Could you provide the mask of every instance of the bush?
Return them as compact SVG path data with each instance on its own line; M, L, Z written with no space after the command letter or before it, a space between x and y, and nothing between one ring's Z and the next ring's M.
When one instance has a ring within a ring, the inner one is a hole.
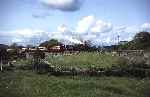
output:
M114 65L111 69L106 71L107 76L108 75L121 76L126 76L137 77L141 78L148 77L149 75L146 70L147 69L149 69L146 63L146 62L145 58L144 58L140 56L133 56L131 57L127 57L129 58L122 57L118 58L117 62L116 60L116 65Z
M49 69L49 65L44 62L40 61L42 62L34 62L33 66L33 70L38 73L41 74L48 73Z
M146 61L144 57L138 56L133 56L131 57L130 57L129 62L130 66L131 64L133 68L134 67L142 68L146 65Z
M129 56L127 57L122 57L118 58L117 62L116 60L116 65L115 66L122 68L146 68L147 66L146 62L148 61L143 57L139 56Z
M123 57L119 57L116 61L115 63L117 64L113 65L114 67L119 68L127 68L129 65L129 60L128 59Z

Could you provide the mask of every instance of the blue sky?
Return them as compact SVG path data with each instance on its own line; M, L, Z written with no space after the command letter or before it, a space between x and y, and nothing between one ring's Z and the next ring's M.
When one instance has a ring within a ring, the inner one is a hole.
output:
M51 38L56 38L65 43L70 43L75 42L79 43L86 40L91 40L95 44L99 44L103 42L106 44L111 44L115 43L116 34L120 34L121 40L130 40L138 31L143 30L150 31L150 14L149 10L150 0L0 0L0 13L1 11L0 20L0 37L1 43L8 43L17 42L24 43L28 44L29 43L33 44L36 39L39 39L36 41L42 41L47 40Z

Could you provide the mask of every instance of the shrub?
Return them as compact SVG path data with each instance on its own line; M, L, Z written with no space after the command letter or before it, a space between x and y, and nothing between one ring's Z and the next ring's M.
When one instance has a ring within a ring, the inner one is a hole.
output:
M49 70L49 65L44 62L40 61L42 62L34 62L33 66L33 70L38 73L41 74L47 73Z
M130 56L129 63L131 65L133 66L131 67L136 67L143 68L144 66L145 64L146 66L146 61L144 57L138 56L132 56L131 58Z
M115 63L117 63L113 65L114 67L119 68L127 68L129 64L129 60L127 58L123 57L119 57L116 61Z

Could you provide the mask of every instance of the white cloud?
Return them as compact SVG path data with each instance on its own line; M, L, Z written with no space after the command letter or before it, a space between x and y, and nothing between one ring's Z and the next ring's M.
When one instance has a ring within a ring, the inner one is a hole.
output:
M95 17L91 15L92 16L88 16L81 19L78 23L76 28L76 32L81 33L79 34L83 33L87 33L92 26L95 22Z
M96 21L95 25L91 28L91 32L95 33L100 32L101 33L108 32L112 30L112 24L107 22L101 21L103 20L100 20Z
M57 27L57 31L60 32L64 33L69 31L68 27L65 25L63 24Z
M96 18L92 15L85 17L81 19L78 23L76 28L76 32L78 32L80 34L89 34L87 33L98 34L108 32L112 30L112 28L113 28L111 23L100 20L96 20Z
M92 34L86 34L88 35L84 35L83 34L82 39L86 41L87 40L92 40L98 37L96 36L98 35Z
M20 30L12 31L11 34L17 37L28 38L35 37L33 36L38 36L42 35L42 32L44 31L40 30L35 30L27 29L24 29Z
M150 32L150 23L145 23L141 26L141 30Z
M82 4L83 0L40 0L41 3L45 6L52 9L55 9L63 11L74 11L79 10Z
M17 43L26 45L27 44L31 44L35 43L36 44L42 40L48 39L48 37L49 33L41 30L37 30L27 29L21 29L23 30L19 29L21 30L10 31L6 33L3 33L3 37L4 35L6 39L5 39L2 40L6 43L5 41L9 41L7 39L8 37L9 39L10 40L8 44L10 44L16 42Z
M83 18L79 21L75 30L75 31L79 37L80 37L82 41L85 41L90 40L93 44L100 45L102 41L103 42L107 40L105 39L110 37L108 36L112 37L111 36L107 34L111 33L109 32L113 33L113 27L111 23L100 20L96 20L96 18L92 15L88 16L87 16ZM111 43L111 40L110 41Z
M41 30L24 29L13 31L6 33L4 33L0 32L0 36L1 42L6 43L5 41L12 40L8 42L18 42L23 44L27 44L31 43L32 44L36 44L40 42L54 38L66 44L80 44L84 42L89 40L94 45L108 45L118 43L117 38L118 34L120 36L120 40L124 40L127 41L132 39L135 35L137 33L142 30L141 29L141 28L144 29L148 30L150 28L150 24L148 23L143 24L141 27L139 26L123 26L125 25L119 26L115 26L108 22L107 22L100 20L96 20L96 18L95 17L91 15L92 16L87 16L82 18L82 19L77 22L77 27L74 27L74 29L70 29L68 26L63 24L58 26L54 32L48 32ZM6 39L2 38L4 37L7 36L7 38ZM41 40L43 41L40 41Z
M19 43L24 41L22 39L14 38L12 39L12 43L16 43L17 42L18 43L19 41Z
M55 38L62 42L66 44L73 44L77 43L81 44L84 41L90 40L94 44L98 43L98 41L100 42L104 41L107 37L109 37L108 33L110 32L112 26L111 24L100 20L96 20L94 16L90 15L92 16L83 17L77 24L77 27L73 27L75 28L71 30L70 29L68 26L63 24L58 26L54 32L48 32L50 33L40 30L24 29L13 31L12 31L9 33L12 41L10 42L17 42L29 44L29 43L36 44L41 41L39 40L48 40L54 38ZM94 29L95 29L96 29L94 34L91 30ZM100 34L95 34L96 32ZM103 33L104 32L106 33Z

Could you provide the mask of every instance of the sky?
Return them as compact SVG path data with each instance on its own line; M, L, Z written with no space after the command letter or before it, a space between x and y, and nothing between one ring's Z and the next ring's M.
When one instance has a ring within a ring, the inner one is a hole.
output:
M117 36L120 35L120 41L128 41L132 39L137 32L142 31L150 31L150 14L149 10L150 0L0 0L0 13L1 11L0 20L0 43L10 44L15 42L16 43L25 45L30 44L36 45L43 41L55 38L64 43L64 44L81 43L84 41L91 41L95 45L109 45L117 43Z

